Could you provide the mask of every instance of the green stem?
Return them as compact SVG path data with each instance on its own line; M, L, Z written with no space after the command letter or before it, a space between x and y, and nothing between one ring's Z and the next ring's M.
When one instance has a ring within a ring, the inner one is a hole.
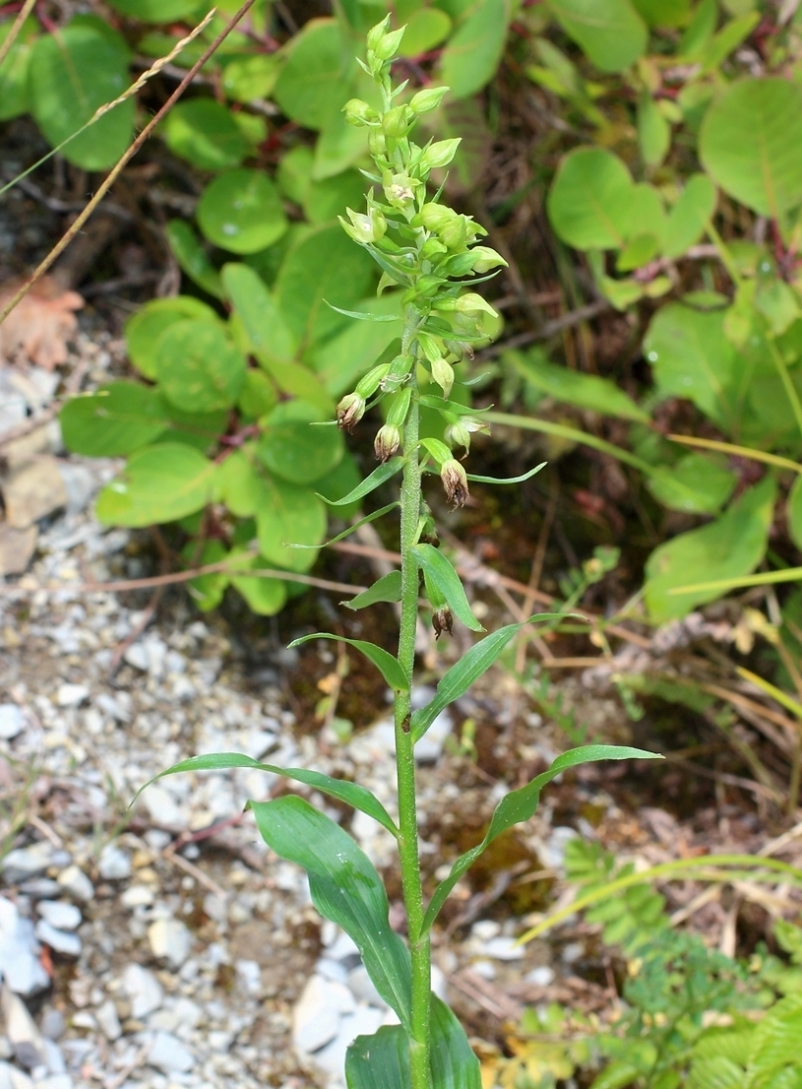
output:
M397 695L395 703L395 729L400 837L398 841L402 884L407 916L412 966L410 1055L411 1089L431 1089L430 1044L431 947L428 932L423 935L424 903L419 861L415 769L412 737L410 731L411 699L408 691ZM413 372L413 397L406 423L404 447L405 462L401 491L401 613L398 660L411 688L414 664L418 603L419 572L412 549L417 539L421 498L421 472L418 448L419 432L419 408ZM407 343L412 336L404 335ZM413 319L411 314L408 331Z

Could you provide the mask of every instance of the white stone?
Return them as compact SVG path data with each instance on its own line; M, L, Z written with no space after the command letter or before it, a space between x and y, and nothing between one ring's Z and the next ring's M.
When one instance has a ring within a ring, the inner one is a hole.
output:
M161 918L153 922L148 929L148 939L153 953L157 957L166 959L173 969L179 969L189 956L193 940L190 932L184 924L178 920L170 918Z
M149 886L143 885L130 885L122 894L120 898L120 902L123 907L130 910L139 907L148 907L152 905L154 901L154 892Z
M553 828L547 841L540 845L539 852L542 862L551 869L560 870L564 867L566 845L572 840L578 838L578 834L576 830L568 826L558 826Z
M311 975L293 1011L292 1018L292 1033L293 1045L299 1053L308 1055L318 1050L336 1037L340 1028L341 1012L337 1003L332 1002L332 988L337 988L334 994L346 989L341 985L332 983L317 975Z
M442 754L446 739L453 733L453 725L451 717L447 711L443 711L435 719L425 734L415 746L414 755L417 764L426 764L435 763Z
M203 1009L190 999L182 996L176 1000L173 1010L178 1025L191 1029L196 1028L203 1018Z
M527 973L524 977L524 981L531 983L536 986L545 987L550 986L553 982L555 978L555 973L553 969L547 966L538 966Z
M67 1073L61 1073L41 1079L37 1079L34 1083L35 1089L73 1089L74 1084L72 1079Z
M82 948L81 940L77 934L58 929L42 918L36 925L35 932L36 936L41 942L57 952L74 957L79 957Z
M48 987L50 983L50 978L42 966L37 955L38 949L32 921L19 915L16 905L4 897L0 897L0 978L4 978L12 991L25 996L29 996Z
M480 941L487 941L499 935L501 931L501 927L499 923L493 920L479 920L471 927L471 936Z
M261 970L260 965L255 961L247 959L240 959L235 962L236 972L242 986L247 993L254 996L258 996L261 992L262 985Z
M128 964L122 976L122 985L124 991L131 1002L131 1011L134 1018L141 1019L161 1007L163 999L163 990L155 976L147 969L138 964Z
M8 881L14 883L44 872L51 863L54 852L53 846L48 840L43 840L29 846L10 851L5 857L0 865L5 876Z
M501 935L491 939L483 944L482 950L485 955L496 960L509 961L522 959L524 954L524 949L522 945L517 944L514 938Z
M157 1032L149 1049L147 1061L151 1065L167 1074L185 1072L191 1069L195 1062L194 1056L182 1042L173 1034L165 1032Z
M327 957L336 961L342 960L349 956L355 955L359 956L359 950L356 944L350 936L341 930L327 948Z
M383 1023L384 1012L369 1006L359 1005L354 1012L342 1017L337 1035L329 1044L313 1055L313 1062L331 1077L341 1078L347 1049L357 1036L374 1034Z
M483 978L489 980L495 979L497 973L496 968L490 960L483 958L479 958L471 963L471 971Z
M141 799L151 817L160 824L171 826L182 826L186 823L186 815L172 794L160 784L150 785L144 792Z
M80 924L82 920L82 913L75 905L58 901L42 900L37 905L37 911L50 925L59 929L68 931L75 930Z
M107 1040L118 1040L122 1035L122 1028L117 1011L117 1007L109 998L105 1002L100 1004L95 1012L95 1017L102 1033L103 1033Z
M56 695L56 702L58 706L63 708L76 707L85 701L91 692L87 685L66 683L59 686Z
M348 986L351 992L357 1000L380 1009L385 1009L387 1004L381 997L375 987L364 965L360 964L348 974Z
M6 1062L0 1062L0 1089L33 1089L34 1084L32 1080L19 1069Z
M10 740L17 736L22 730L24 725L24 716L21 708L17 705L13 703L0 703L0 739L6 740Z
M0 1009L2 1013L6 1034L12 1045L18 1062L29 1069L46 1063L45 1041L23 1002L7 985L3 985L0 991Z
M94 896L94 887L88 876L75 864L71 864L58 875L57 882L73 899L83 902L90 902Z
M131 875L131 864L129 854L110 842L102 849L98 864L99 873L104 880L123 880Z

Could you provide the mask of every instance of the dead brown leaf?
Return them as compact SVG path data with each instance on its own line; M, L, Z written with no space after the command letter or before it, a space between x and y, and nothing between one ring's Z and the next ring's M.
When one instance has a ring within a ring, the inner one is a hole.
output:
M21 358L50 370L67 360L67 341L77 328L77 321L74 312L84 305L83 297L75 291L65 290L53 277L43 277L21 301L0 326L0 363L17 361ZM8 281L0 287L0 309L20 288L20 281Z

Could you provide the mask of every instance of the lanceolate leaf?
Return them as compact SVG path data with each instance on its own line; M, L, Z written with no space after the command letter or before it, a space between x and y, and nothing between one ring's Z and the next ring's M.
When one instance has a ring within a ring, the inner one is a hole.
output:
M345 1068L347 1089L408 1089L410 1084L409 1043L407 1034L402 1025L383 1026L373 1036L358 1036L347 1050Z
M401 571L391 571L380 579L370 588L358 594L350 600L342 603L347 608L356 611L378 602L397 602L401 600Z
M386 315L357 311L346 309L336 306L324 299L323 302L332 310L347 317L363 321L378 323L394 322L400 320L400 315Z
M379 669L388 685L395 691L409 691L409 684L397 659L381 648L372 643L343 637L327 633L314 633L295 640L289 645L291 648L314 639L330 639L351 645L360 651Z
M473 474L467 474L468 479L472 481L483 483L499 485L508 485L520 483L529 479L535 475L545 467L547 463L543 462L525 473L513 478L498 478Z
M340 500L329 500L324 496L320 496L330 507L346 506L362 498L387 481L401 469L404 459L399 456L390 459L386 462L381 464L355 488Z
M372 982L381 996L396 1013L403 1026L410 1028L411 972L409 950L389 924L389 905L382 881L372 864L349 835L330 819L297 796L286 796L266 803L251 803L259 830L266 843L281 857L301 865L308 874L313 903L321 915L341 926L357 945Z
M436 697L426 706L413 713L411 723L413 742L419 741L437 717L448 705L461 696L475 683L500 656L510 641L526 623L534 623L563 618L561 614L537 614L525 622L502 627L473 646L462 659L448 670L438 685Z
M355 783L336 779L324 774L306 769L284 768L260 762L243 754L233 753L216 753L186 759L162 772L137 792L134 801L150 783L165 776L179 773L236 768L256 769L281 776L304 784L356 808L370 816L397 837L398 830L381 802L367 789Z
M481 1089L481 1076L480 1065L470 1045L463 1028L450 1008L433 994L431 1010L431 1059L432 1084L438 1089Z
M458 858L453 865L449 876L437 887L428 907L424 920L424 930L431 927L448 895L461 877L495 838L514 825L530 819L536 811L542 789L564 770L582 764L604 760L641 759L662 759L661 755L626 746L590 745L568 751L556 759L549 769L538 776L525 786L506 795L496 808L486 835L482 842Z
M485 630L473 614L461 581L457 573L445 555L432 545L420 544L413 547L416 560L426 577L431 580L447 603L454 617L474 631L481 631Z
M294 545L291 547L301 548L312 547L319 548L328 547L346 538L355 532L362 526L376 520L395 508L400 505L395 501L364 517L333 538L316 546Z

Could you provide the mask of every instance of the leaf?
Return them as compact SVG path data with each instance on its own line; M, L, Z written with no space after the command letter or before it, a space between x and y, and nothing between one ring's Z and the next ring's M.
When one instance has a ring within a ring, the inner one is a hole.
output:
M210 295L222 299L224 295L219 274L210 261L202 244L189 223L182 220L171 220L167 227L167 237L171 252L184 273Z
M316 482L316 495L324 495L333 500L339 500L359 484L362 477L352 454L347 452L336 467ZM353 519L361 509L360 501L355 501L338 510L337 517L344 520ZM354 529L361 525L380 517L399 504L395 502L371 513L350 528ZM350 534L347 528L330 542L324 542L323 548L335 540L340 541Z
M139 450L131 456L124 471L100 492L96 506L96 515L101 522L134 527L140 527L177 520L202 508L209 500L216 466L192 447L179 443L163 443Z
M160 336L156 346L156 362L157 376L165 396L176 407L190 413L208 412L232 407L237 400L245 379L246 361L240 352L232 345L220 323L187 318L170 325Z
M421 7L408 18L404 35L399 51L399 56L412 58L429 51L440 45L447 39L452 28L452 21L445 12L433 7Z
M347 1089L408 1089L411 1083L409 1063L409 1037L402 1025L382 1026L373 1036L358 1036L348 1048L346 1053L345 1072Z
M217 608L222 601L225 591L229 584L229 574L224 571L206 573L198 576L187 583L187 588L195 604L200 611L206 612ZM190 540L182 551L182 558L192 567L200 567L220 563L228 558L229 553L223 542L216 540L206 540L199 552L197 540Z
M502 627L476 644L453 666L448 670L438 684L436 695L429 704L413 713L411 723L413 743L417 742L426 732L440 713L448 706L467 692L471 685L489 669L501 655L510 641L525 624L564 618L563 614L537 614L525 622Z
M795 82L776 77L748 79L731 85L709 109L702 124L699 140L700 157L706 170L727 193L760 214L783 220L787 212L802 202L802 160L794 151L802 141L802 88Z
M355 170L346 170L333 177L328 177L323 180L314 180L311 176L311 161L309 182L302 204L306 218L311 224L322 224L332 221L340 214L344 215L347 207L358 208L363 204L365 183L364 178Z
M601 148L580 148L563 157L547 199L548 215L554 230L563 241L580 250L621 248L625 243L632 209L633 183L627 167L617 156Z
M496 71L503 51L510 14L508 0L480 0L467 9L467 17L458 21L456 28L441 56L440 77L449 88L453 100L465 98L478 92L491 80Z
M298 796L286 796L269 802L250 803L260 832L266 843L281 857L301 865L308 874L313 903L320 914L341 926L357 945L370 978L381 996L395 1012L403 1025L409 1027L411 996L411 970L409 953L401 938L389 927L389 906L383 884L373 865L345 831Z
M648 34L646 26L630 0L549 0L549 7L562 28L583 50L592 64L604 72L620 72L632 65L646 50Z
M36 20L29 17L24 22L19 34L0 67L0 121L7 121L30 111L29 65L32 45L36 38L37 26ZM0 45L4 44L13 24L13 19L0 25Z
M320 497L327 505L332 507L345 506L363 498L397 473L405 462L401 456L392 458L381 464L375 469L345 496L337 500L331 500L321 495Z
M246 104L255 100L267 98L271 94L280 70L280 63L277 55L255 54L236 57L225 65L222 81L223 89L228 98Z
M171 325L185 317L213 321L218 320L215 312L203 302L191 296L180 295L175 297L154 299L148 302L128 320L125 326L126 347L130 360L144 377L155 381L157 374L156 347L159 336Z
M148 0L110 0L110 6L125 15L145 23L170 23L181 20L189 15L195 15L199 17L205 14L210 4L203 0Z
M324 299L336 306L348 307L365 297L374 281L374 265L366 251L352 242L339 225L319 227L305 234L287 253L276 282L275 291L276 302L285 322L304 351L310 346L330 336L343 326L343 319L324 303Z
M239 168L219 175L205 189L198 204L197 215L199 226L207 239L223 249L239 254L251 254L271 246L286 232L288 223L278 192L273 182L262 171Z
M243 573L229 576L231 584L245 600L252 612L258 615L269 616L276 615L283 607L287 599L287 584L280 579ZM247 561L242 562L233 550L231 554L232 561L237 560L237 570L246 571L263 568L266 561L259 555L247 554Z
M128 85L127 67L130 54L124 39L106 23L94 15L77 15L64 27L38 38L32 48L29 68L32 111L38 125L51 145L59 145L79 130L93 115L97 109L119 97ZM132 137L135 102L132 97L114 108L64 147L61 153L69 162L89 171L102 170L111 167L125 151Z
M340 314L357 320L378 323L396 322L400 320L400 315L393 314L389 315L375 314L368 311L363 312L344 309L333 305L324 299L323 301L333 310Z
M152 782L165 776L179 773L236 768L249 768L263 771L301 783L339 800L369 815L397 838L399 831L380 801L367 789L355 783L338 779L309 769L284 768L260 762L246 755L235 753L216 753L193 757L180 762L162 772L139 790L134 800Z
M802 476L797 475L788 496L787 509L788 528L790 537L798 549L802 549Z
M65 446L72 452L92 457L113 457L127 455L157 439L171 424L163 398L155 389L128 381L119 381L99 388L95 393L77 396L69 400L58 414Z
M485 630L473 614L460 578L450 562L445 555L432 545L426 543L415 545L412 550L418 565L446 601L450 610L455 617L472 630L477 631Z
M317 554L314 549L297 549L295 545L319 546L325 537L326 515L324 505L312 490L259 474L258 497L256 509L257 535L262 555L271 562L296 572L306 571L314 564Z
M314 370L332 396L336 398L353 389L359 377L380 360L381 356L394 344L400 352L400 340L394 318L400 315L400 300L395 294L357 302L362 314L383 315L381 322L369 321L349 322L335 336L314 348L306 354L305 360ZM391 355L385 361L390 361Z
M702 237L715 210L717 197L714 185L706 175L696 173L688 179L679 198L669 212L663 234L662 251L666 257L678 257L683 254Z
M197 98L184 102L180 102L170 110L164 124L164 136L167 144L172 152L204 170L218 170L239 166L249 149L249 143L226 107L212 98Z
M484 476L473 474L466 474L469 480L472 481L496 485L508 485L520 483L529 479L543 469L548 464L544 462L534 467L525 473L513 478L499 478Z
M397 692L409 691L409 683L397 659L381 648L370 642L352 639L327 633L314 633L294 640L289 646L292 648L314 639L329 639L350 645L361 652L381 673L388 686Z
M661 755L626 746L588 745L568 751L557 758L548 770L540 774L525 786L509 793L500 801L494 812L487 832L482 842L460 856L452 865L449 875L437 886L426 912L423 925L424 932L430 929L447 897L460 878L479 857L494 839L516 824L529 820L536 811L542 789L563 771L579 765L605 760L642 759L662 759Z
M638 100L637 120L638 140L643 161L650 166L657 166L662 162L670 146L671 138L671 129L648 89L644 88Z
M717 514L731 496L738 481L738 475L726 466L724 462L699 453L692 453L683 457L673 466L657 466L647 478L646 483L649 490L658 501L673 510L704 514Z
M347 608L356 611L379 602L387 602L394 603L401 600L401 572L397 571L392 571L378 579L370 588L356 595L349 600L341 603Z
M651 619L659 623L684 616L694 608L721 596L718 588L704 589L678 594L670 593L676 588L724 579L735 578L751 573L762 559L765 552L776 492L776 482L768 476L743 495L717 520L703 527L677 536L657 548L650 556L646 565L645 599Z
M325 418L318 409L301 400L282 402L259 422L262 433L256 447L256 454L273 474L293 484L304 485L320 479L340 462L344 453L344 443L340 431L334 426L315 426Z
M431 1059L432 1085L440 1089L481 1089L481 1073L478 1060L471 1047L464 1030L450 1008L436 996L432 994L431 1015Z
M55 278L42 277L0 325L0 363L12 361L20 350L30 362L49 370L67 361L67 341L79 326L74 312L84 306L84 300L78 293L64 290ZM18 281L9 281L0 288L0 306L5 305L21 286Z
M311 19L293 39L289 54L273 90L274 99L287 117L306 128L322 130L333 113L337 113L351 96L350 78L356 68L350 46L345 40L338 25L333 19Z
M644 20L651 26L675 27L684 25L689 19L691 11L691 0L633 0L633 5Z
M542 349L534 349L525 354L513 351L505 353L504 360L512 364L531 385L558 400L589 410L638 422L648 422L650 416L611 381L550 363Z

